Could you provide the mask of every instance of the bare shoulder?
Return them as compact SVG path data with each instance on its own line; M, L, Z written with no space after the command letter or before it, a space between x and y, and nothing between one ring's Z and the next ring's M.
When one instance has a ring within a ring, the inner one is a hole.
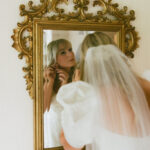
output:
M137 76L137 78L139 82L139 83L143 89L145 93L146 91L148 95L149 94L150 96L150 81L147 80L141 77Z
M147 80L141 77L137 76L137 78L139 82L139 83L141 86L145 94L147 101L149 105L150 108L150 81Z

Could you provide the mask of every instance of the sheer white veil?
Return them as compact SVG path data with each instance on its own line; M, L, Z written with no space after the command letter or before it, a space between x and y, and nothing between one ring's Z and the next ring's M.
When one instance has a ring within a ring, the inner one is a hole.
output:
M99 122L95 120L101 127L113 132L113 133L117 133L125 136L138 137L142 137L150 135L150 111L144 94L134 74L130 69L128 59L116 46L112 45L103 45L95 47L89 48L86 55L84 65L84 73L83 80L91 84L95 89L98 94L99 98L99 112L95 118L99 118Z

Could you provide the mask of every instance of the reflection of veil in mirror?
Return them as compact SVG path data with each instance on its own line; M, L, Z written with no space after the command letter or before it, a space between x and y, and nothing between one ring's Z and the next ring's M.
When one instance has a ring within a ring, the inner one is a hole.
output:
M149 150L150 144L149 142L150 138L150 111L144 94L135 76L130 69L127 57L118 50L118 48L112 45L107 45L110 43L104 37L102 44L95 43L96 39L91 42L89 39L88 45L85 45L87 49L82 48L83 54L81 57L83 57L83 61L81 61L81 68L84 68L82 74L81 79L87 82L92 85L96 92L96 97L90 95L91 89L86 85L82 82L77 82L66 86L61 88L57 96L58 101L64 106L64 110L62 114L62 124L65 136L69 144L70 144L74 147L80 147L89 144L91 145L86 147L93 150ZM65 88L73 92L68 94ZM105 44L104 41L107 41ZM86 93L84 92L86 89ZM73 89L75 92L74 94Z

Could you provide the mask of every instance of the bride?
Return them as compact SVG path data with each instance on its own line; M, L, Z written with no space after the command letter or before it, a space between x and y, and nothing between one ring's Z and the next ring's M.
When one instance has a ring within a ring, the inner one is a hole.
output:
M63 85L68 83L72 81L72 77L76 63L74 54L72 50L72 46L70 42L68 40L62 39L58 39L49 43L47 47L47 51L48 55L47 54L48 59L47 60L48 66L45 66L44 73L43 71L44 81L43 91L44 99L44 148L55 147L57 147L61 145L59 140L61 128L60 117L60 113L62 109L62 107L56 100L56 95L59 88Z
M99 44L96 39L99 39L101 41L107 41L107 39L111 39L106 35L100 32L89 35L95 40L88 40L88 44L86 49L82 48L82 52L81 59L84 58L81 62L81 72L80 76L83 81L79 81L68 84L61 87L57 95L56 99L64 108L61 114L61 121L63 130L62 134L61 141L63 145L66 150L77 149L81 149L85 144L87 149L98 150L149 150L150 144L150 112L145 95L140 85L137 76L133 72L130 67L129 61L125 55L112 43L108 42L104 42ZM88 45L93 42L93 45Z

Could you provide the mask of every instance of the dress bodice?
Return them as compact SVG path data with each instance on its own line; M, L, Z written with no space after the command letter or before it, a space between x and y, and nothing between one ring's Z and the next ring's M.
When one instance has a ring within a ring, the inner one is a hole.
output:
M50 109L50 110L45 112L44 115L44 147L47 148L61 146L60 141L60 133L62 128L61 125L61 112L63 108L59 103L60 102L56 101L56 95L53 95L51 104Z

